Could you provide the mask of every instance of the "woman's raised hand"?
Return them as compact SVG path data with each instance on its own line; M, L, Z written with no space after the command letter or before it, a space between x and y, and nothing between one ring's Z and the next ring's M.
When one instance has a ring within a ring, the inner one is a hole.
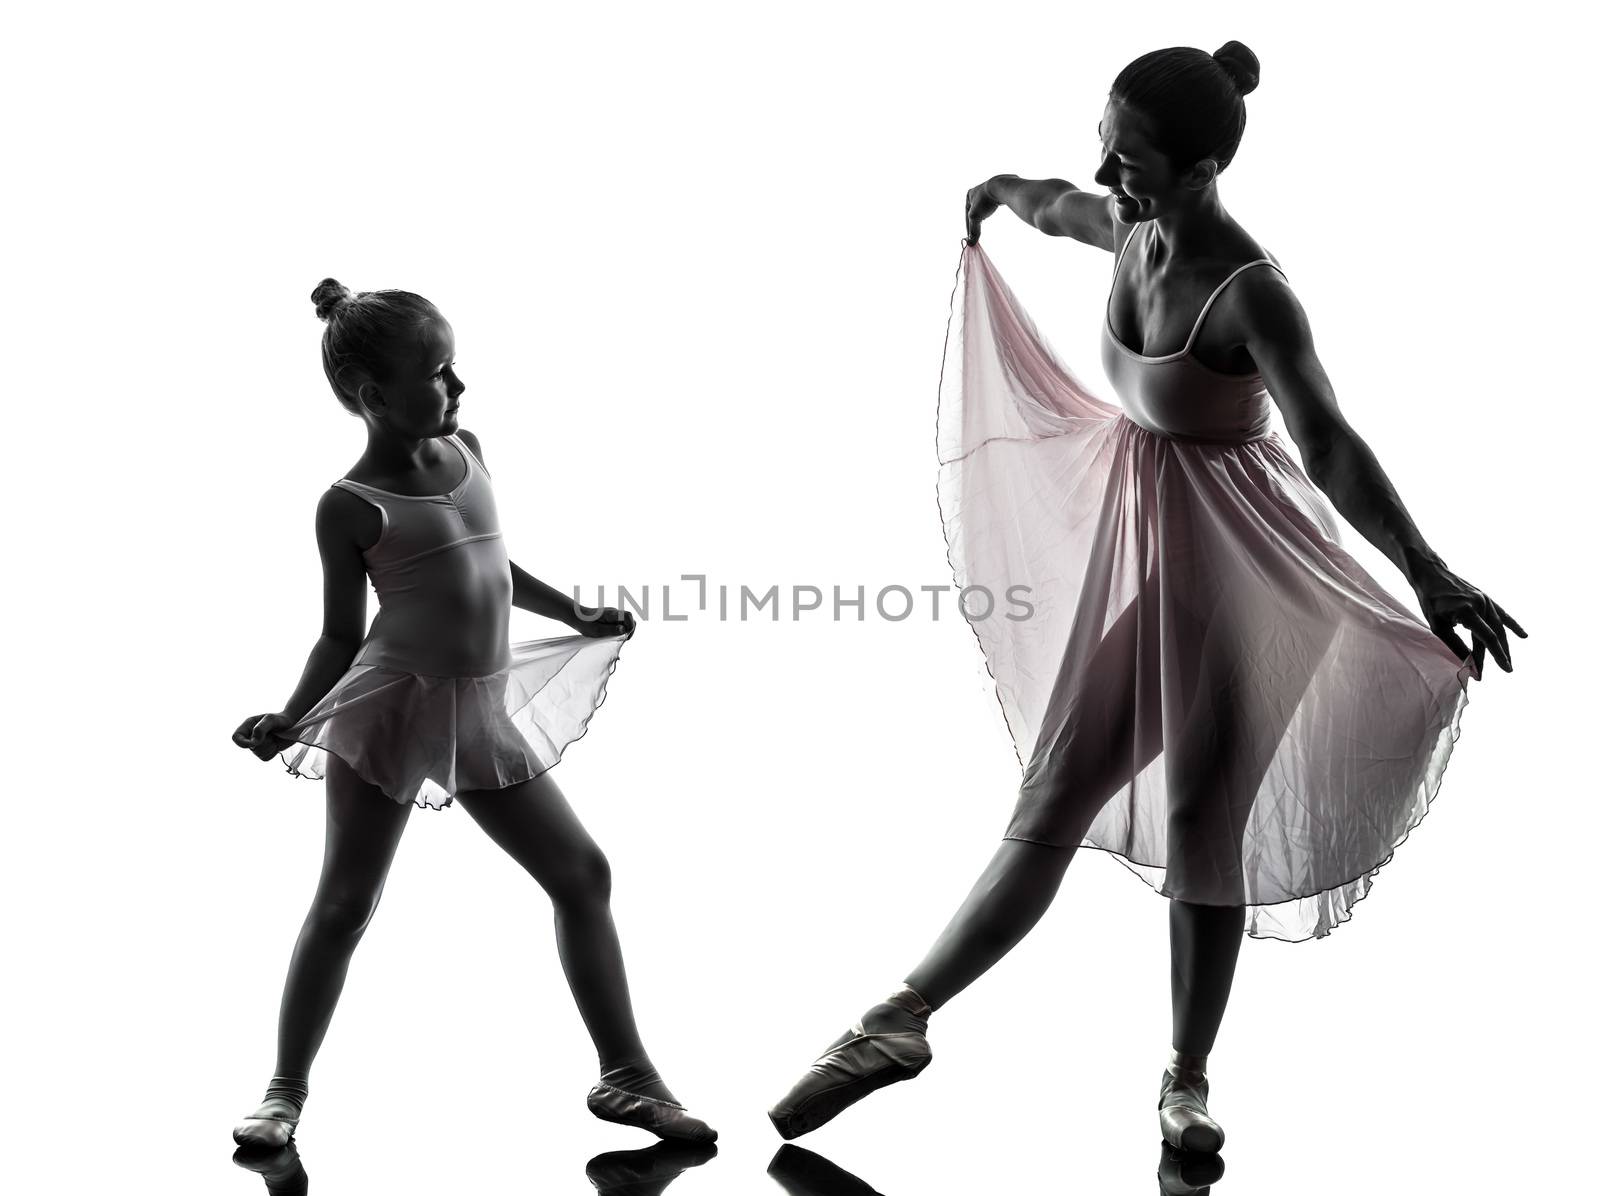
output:
M1470 654L1480 677L1486 649L1503 671L1512 671L1507 628L1523 638L1529 637L1512 616L1484 593L1464 580L1438 560L1432 560L1421 567L1412 582L1428 626L1463 662L1470 652L1452 627L1458 623L1471 633L1473 644Z
M979 239L981 222L998 209L1000 203L991 196L988 187L992 179L971 188L966 194L966 242L970 245L976 245Z
M295 721L280 711L247 717L234 732L232 738L235 745L252 750L261 760L270 760L277 754L293 746L296 741L282 736L277 733L293 725Z

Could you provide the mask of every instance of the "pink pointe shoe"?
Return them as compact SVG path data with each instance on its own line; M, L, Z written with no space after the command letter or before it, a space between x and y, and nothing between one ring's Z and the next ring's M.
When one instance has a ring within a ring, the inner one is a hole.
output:
M768 1114L777 1131L787 1141L820 1127L845 1109L881 1087L916 1077L931 1061L931 1050L923 1031L868 1033L861 1021L856 1022L845 1039L825 1051ZM924 1020L933 1010L915 991L906 986L885 1000Z

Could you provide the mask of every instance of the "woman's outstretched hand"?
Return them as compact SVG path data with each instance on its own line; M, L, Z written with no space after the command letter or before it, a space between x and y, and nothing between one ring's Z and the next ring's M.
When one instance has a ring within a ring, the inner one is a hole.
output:
M576 610L571 626L585 636L595 638L621 635L625 638L631 637L636 627L636 620L633 614L617 608L579 606Z
M970 189L966 197L966 242L971 245L976 245L979 239L982 221L998 209L1000 203L990 195L988 188L991 179Z
M278 732L292 726L295 721L282 712L276 712L247 717L232 735L233 742L240 747L249 749L262 760L270 760L277 754L292 747L297 741L281 736Z
M1486 649L1504 672L1512 671L1506 628L1526 639L1527 635L1513 617L1484 593L1464 580L1439 561L1435 560L1422 565L1412 582L1428 626L1463 662L1470 652L1452 627L1458 623L1472 634L1473 644L1470 654L1480 677Z

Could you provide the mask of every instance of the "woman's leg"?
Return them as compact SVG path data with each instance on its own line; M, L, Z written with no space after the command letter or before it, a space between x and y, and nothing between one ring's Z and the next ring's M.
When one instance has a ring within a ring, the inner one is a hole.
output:
M1141 604L1136 602L1122 613L1080 669L1069 656L1060 671L1018 805L1011 830L1026 829L1049 843L1007 833L985 870L920 963L904 977L911 994L898 991L860 1016L861 1035L854 1025L833 1042L768 1114L785 1139L812 1131L870 1092L920 1073L927 1062L927 1017L987 970L1023 938L1048 908L1084 835L1107 800L1160 751L1159 720L1137 717L1139 643L1149 626L1140 628Z
M903 979L935 1011L1001 959L1034 927L1053 901L1066 871L1096 814L1116 790L1160 751L1158 723L1133 718L1137 678L1134 665L1140 634L1151 634L1149 623L1140 630L1141 604L1136 601L1120 615L1092 653L1085 677L1065 668L1059 685L1094 695L1096 732L1072 734L1053 768L1055 788L1072 806L1051 836L1057 845L1016 838L1003 838L982 874L924 957ZM883 1002L866 1011L861 1020L866 1032L921 1030L926 1023L896 1003ZM849 1031L829 1047L840 1045L851 1037Z
M267 1100L251 1120L278 1117L298 1118L312 1064L328 1028L346 976L350 959L374 912L412 806L396 802L358 776L341 758L330 755L325 781L326 819L324 858L319 882L292 954L280 1007L275 1079Z
M553 904L558 953L570 989L596 1049L603 1075L615 1086L659 1100L676 1101L651 1064L636 1025L620 946L610 907L611 877L608 860L583 826L548 772L502 789L462 791L455 798L484 831L539 883Z
M1186 1055L1206 1057L1211 1051L1227 1005L1248 911L1244 905L1218 906L1196 904L1174 899L1170 900L1169 923L1171 958L1172 1048Z
M1067 868L1100 808L1127 780L1161 751L1158 724L1133 718L1137 681L1135 665L1140 634L1151 634L1149 625L1140 631L1141 603L1135 602L1122 613L1096 647L1082 679L1064 668L1062 682L1092 696L1097 709L1092 721L1095 731L1064 735L1052 782L1066 816L1056 821L1051 844L1019 838L1003 838L983 873L920 963L904 978L935 1011L996 963L1035 926L1055 897ZM896 1006L886 1005L872 1011L880 1021L884 1009L895 1011L892 1020L904 1020Z
M1194 683L1183 725L1168 757L1168 890L1210 897L1209 903L1173 898L1169 910L1173 1054L1162 1082L1162 1102L1198 1110L1203 1120L1184 1112L1162 1130L1174 1144L1189 1141L1182 1128L1201 1120L1204 1129L1188 1131L1211 1150L1221 1146L1220 1132L1205 1113L1207 1063L1227 1006L1246 922L1244 838L1258 791L1303 693L1332 638L1332 625L1284 629L1281 609L1253 609L1247 595L1236 591L1195 638ZM1272 631L1270 639L1259 638L1263 627Z

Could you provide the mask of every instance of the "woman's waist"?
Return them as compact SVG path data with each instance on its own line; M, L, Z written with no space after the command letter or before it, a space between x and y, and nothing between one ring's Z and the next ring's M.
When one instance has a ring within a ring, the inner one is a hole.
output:
M1158 438L1180 444L1211 445L1225 446L1246 444L1268 439L1274 434L1269 419L1263 419L1245 426L1200 426L1191 423L1184 428L1152 422L1147 414L1126 408L1121 413L1121 417L1138 430Z
M1271 430L1271 398L1258 384L1240 379L1238 385L1216 388L1164 385L1131 385L1119 392L1120 405L1128 419L1148 432L1178 440L1217 443L1238 443L1265 437Z

